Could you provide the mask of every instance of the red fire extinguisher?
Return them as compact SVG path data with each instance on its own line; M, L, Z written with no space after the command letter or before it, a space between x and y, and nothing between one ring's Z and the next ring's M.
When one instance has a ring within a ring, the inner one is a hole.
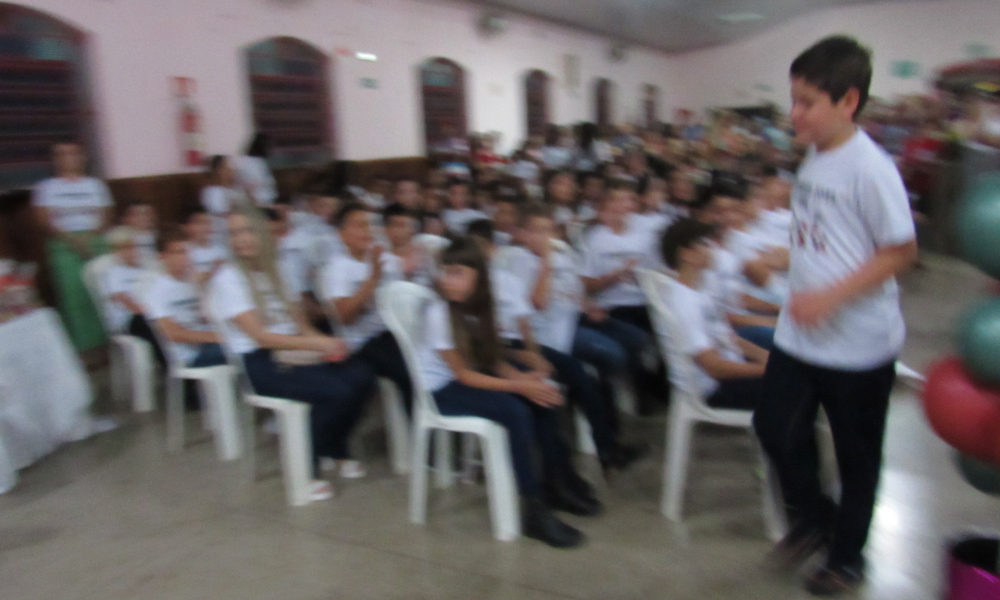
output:
M202 133L202 121L200 113L193 99L196 84L192 78L176 77L174 81L175 93L179 107L179 133L183 165L189 167L201 167L203 162Z

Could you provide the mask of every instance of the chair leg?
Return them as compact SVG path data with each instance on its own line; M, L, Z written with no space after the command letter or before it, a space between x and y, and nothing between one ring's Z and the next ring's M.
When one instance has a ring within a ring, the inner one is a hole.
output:
M435 487L442 489L449 488L454 486L455 476L452 459L453 454L454 436L452 432L445 430L435 430L435 454L434 458L435 464Z
M147 342L138 341L138 343L130 344L126 347L127 362L130 376L133 407L134 412L143 413L153 411L155 407L154 398L153 363L153 352L151 347Z
M785 515L781 489L777 476L768 458L761 449L760 453L763 476L761 481L762 493L763 513L766 533L769 539L776 542L782 539L788 531L787 521Z
M288 504L292 506L301 506L310 503L310 485L313 479L312 452L312 443L309 425L311 407L304 403L293 403L293 405L276 412L280 426L280 448L283 477Z
M593 438L592 430L588 421L582 410L578 408L573 409L575 423L577 447L578 452L592 456L597 456L597 450Z
M241 444L236 401L233 392L233 382L227 370L220 370L215 372L201 382L204 393L206 409L211 412L213 423L213 432L217 453L220 459L224 461L231 461L239 458L241 451Z
M401 395L395 385L387 380L380 379L380 396L383 406L391 465L394 473L398 475L406 474L409 470L409 459L408 455L409 441L409 423L403 404Z
M426 524L427 513L428 487L428 463L431 437L433 430L416 424L414 430L413 441L411 449L410 486L410 502L409 509L411 522L417 524Z
M237 411L243 434L242 437L247 448L247 452L245 453L242 467L246 480L251 482L256 480L256 444L255 439L256 415L255 406L245 402L240 402L237 406Z
M521 536L521 524L519 498L506 431L501 431L480 438L483 450L491 518L495 540L512 541Z
M666 443L667 453L665 462L664 485L661 507L662 514L672 521L680 521L682 513L684 488L689 459L692 428L694 424L685 407L683 398L675 398L671 404L670 416Z
M481 464L484 462L477 459L477 452L482 455L479 436L474 434L462 434L460 437L462 459L461 460L461 474L460 478L463 483L475 483L475 468L477 464Z
M175 453L183 450L185 438L184 427L184 380L168 375L166 385L166 399L168 451Z

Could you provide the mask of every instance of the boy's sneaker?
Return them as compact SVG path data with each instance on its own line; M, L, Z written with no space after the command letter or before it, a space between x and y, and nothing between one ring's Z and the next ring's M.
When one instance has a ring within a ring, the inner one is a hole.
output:
M830 597L853 591L864 582L863 568L846 566L836 567L824 566L807 577L806 584L806 589L810 594L820 597Z
M827 544L827 533L813 526L799 525L794 527L785 537L780 540L767 556L765 563L770 570L785 572L792 571L803 565L806 561Z

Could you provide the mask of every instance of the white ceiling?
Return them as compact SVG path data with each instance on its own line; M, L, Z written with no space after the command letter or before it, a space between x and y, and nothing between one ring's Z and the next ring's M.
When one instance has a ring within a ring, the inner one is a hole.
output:
M670 52L678 52L722 44L750 36L791 18L810 12L835 6L869 4L884 2L912 2L921 0L468 0L484 7L534 16L607 36L625 43L644 45ZM727 15L761 15L762 19L728 22L719 18Z

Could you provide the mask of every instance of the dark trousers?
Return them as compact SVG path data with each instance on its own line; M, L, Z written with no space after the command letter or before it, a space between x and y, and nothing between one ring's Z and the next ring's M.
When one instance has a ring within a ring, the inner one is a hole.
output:
M198 354L192 360L188 366L195 368L217 366L226 364L226 358L222 349L218 343L200 344Z
M166 358L163 351L156 337L149 324L145 319L143 315L135 314L130 320L127 329L127 334L137 337L146 341L152 345L154 352L155 358L162 368L166 368Z
M391 332L385 331L370 339L359 349L355 352L354 357L369 365L379 377L383 377L393 382L401 393L407 412L411 414L412 406L413 388L409 373L401 350Z
M662 357L657 362L657 368L651 373L642 368L641 359L637 358L633 367L635 386L640 402L648 408L650 401L664 403L668 398L670 388L667 378L667 373ZM630 324L642 330L651 336L656 336L648 308L644 305L636 306L621 306L610 309L609 314L611 318ZM654 343L653 347L659 357L659 345Z
M763 390L763 378L739 378L720 380L718 389L707 399L707 404L713 408L726 409L753 410L759 405Z
M570 355L546 346L538 346L542 355L554 368L554 379L566 388L567 400L581 409L588 420L596 448L601 456L608 456L615 442L615 436L611 418L602 396L598 382L585 371L582 361ZM522 340L506 340L508 347L519 350L526 349Z
M375 372L366 364L352 357L340 363L322 363L317 365L288 367L272 361L270 350L261 349L243 356L247 374L255 390L259 394L304 402L311 405L311 426L314 457L349 458L348 437L361 416L366 402L374 395L376 384Z
M648 340L648 334L629 324L608 318L600 324L606 331L599 331L592 326L578 325L571 352L572 356L593 367L598 373L598 381L612 429L616 434L620 429L620 424L613 383L615 376L631 374L631 360L640 354L642 348ZM635 349L628 351L626 347ZM615 330L612 334L609 330Z
M533 450L537 447L548 472L556 472L567 468L569 461L568 452L559 437L555 412L512 394L476 388L453 381L433 394L438 408L442 415L453 416L473 416L485 418L502 425L507 431L514 469L521 496L536 497L540 494L540 476L534 461Z
M741 338L754 344L761 348L770 352L774 349L774 338L775 328L766 326L743 326L735 329L735 333Z
M771 354L764 378L762 398L754 417L754 425L762 445L776 468L791 519L798 524L827 530L833 534L827 565L834 567L860 565L871 521L881 466L882 448L889 398L895 375L894 361L868 371L855 372L818 367L799 360L776 348ZM823 495L819 478L819 459L815 433L818 408L823 407L830 425L841 479L842 494L839 508L832 510L832 502Z

